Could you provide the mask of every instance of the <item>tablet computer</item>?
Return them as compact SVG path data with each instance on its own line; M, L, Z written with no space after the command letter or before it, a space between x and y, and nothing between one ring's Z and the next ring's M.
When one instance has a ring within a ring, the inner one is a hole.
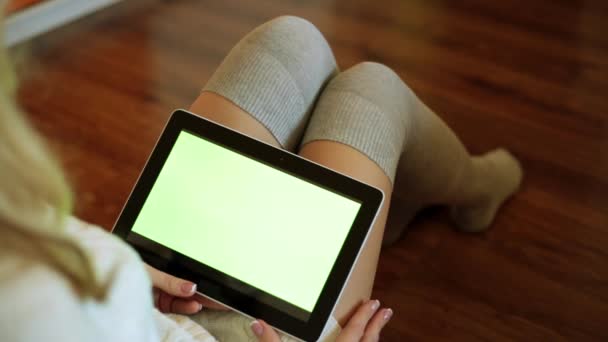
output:
M178 110L172 114L115 225L113 232L133 246L147 263L161 271L195 282L199 293L253 318L261 318L279 330L301 340L314 341L318 339L335 305L376 217L384 197L380 190L295 155L252 138L183 110Z

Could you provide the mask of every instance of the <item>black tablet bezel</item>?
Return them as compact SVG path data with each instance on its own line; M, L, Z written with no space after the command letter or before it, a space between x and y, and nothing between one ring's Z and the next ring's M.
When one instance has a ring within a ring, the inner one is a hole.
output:
M136 249L144 260L152 266L163 271L195 282L200 293L252 317L260 318L277 328L295 337L310 341L318 339L330 315L372 226L384 197L380 190L324 167L284 150L279 149L184 110L177 110L171 116L114 227L113 233L126 241ZM186 131L243 155L350 198L361 203L361 207L350 230L316 304L307 321L302 321L307 312L271 295L233 278L131 231L132 227L178 136L181 131Z

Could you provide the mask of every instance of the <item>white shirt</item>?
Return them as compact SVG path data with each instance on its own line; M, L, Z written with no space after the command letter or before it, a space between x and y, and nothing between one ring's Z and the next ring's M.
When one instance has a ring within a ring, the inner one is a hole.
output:
M82 300L73 290L69 281L47 265L17 254L8 254L4 251L0 260L0 341L60 341L64 342L79 341L151 341L199 341L210 342L215 340L206 330L186 317L178 315L163 315L153 307L150 281L139 256L126 244L101 229L71 218L68 222L68 231L91 255L98 279L109 284L107 297L101 302L91 299Z
M47 264L5 251L0 251L0 341L31 342L45 341L78 342L85 341L140 342L186 342L190 341L209 342L217 341L200 323L204 323L223 340L238 341L255 340L249 329L249 319L234 312L202 312L193 317L198 323L183 315L163 314L153 307L150 280L137 253L123 241L98 227L90 225L71 217L67 223L67 231L90 255L99 281L109 284L107 297L101 302L91 299L81 299L73 290L69 281ZM332 316L320 339L324 341L334 340L341 329ZM282 341L295 341L287 336L281 335ZM220 320L210 318L221 316Z

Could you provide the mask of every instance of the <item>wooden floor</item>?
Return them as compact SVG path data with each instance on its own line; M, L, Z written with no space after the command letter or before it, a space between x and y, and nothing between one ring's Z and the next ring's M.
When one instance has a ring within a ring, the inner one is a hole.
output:
M552 0L520 1L339 0L335 1L232 0L220 1L178 0L171 1L131 0L35 40L29 47L31 55L20 96L24 107L61 155L78 193L78 215L108 229L112 226L170 112L177 107L187 107L227 52L245 33L266 20L282 14L297 14L315 23L331 43L342 69L364 60L380 61L394 68L413 89L453 127L473 153L499 146L508 147L522 160L526 174L522 191L502 209L492 229L483 235L466 235L454 231L442 210L432 210L417 220L400 243L382 253L374 295L397 312L382 340L501 340L559 341L608 340L608 2Z

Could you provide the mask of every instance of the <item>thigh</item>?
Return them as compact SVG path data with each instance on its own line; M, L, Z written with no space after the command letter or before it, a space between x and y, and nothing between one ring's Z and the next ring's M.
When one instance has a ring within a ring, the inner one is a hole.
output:
M385 200L372 229L351 274L350 278L334 311L334 316L343 327L354 311L364 300L369 299L372 291L388 210L392 192L392 184L389 178L379 166L364 154L345 144L327 140L317 140L306 144L300 150L300 156L380 189L385 193Z
M270 131L261 123L250 114L229 100L222 96L211 92L202 92L191 106L190 111L210 120L239 132L267 143L276 147L280 147L280 144Z

